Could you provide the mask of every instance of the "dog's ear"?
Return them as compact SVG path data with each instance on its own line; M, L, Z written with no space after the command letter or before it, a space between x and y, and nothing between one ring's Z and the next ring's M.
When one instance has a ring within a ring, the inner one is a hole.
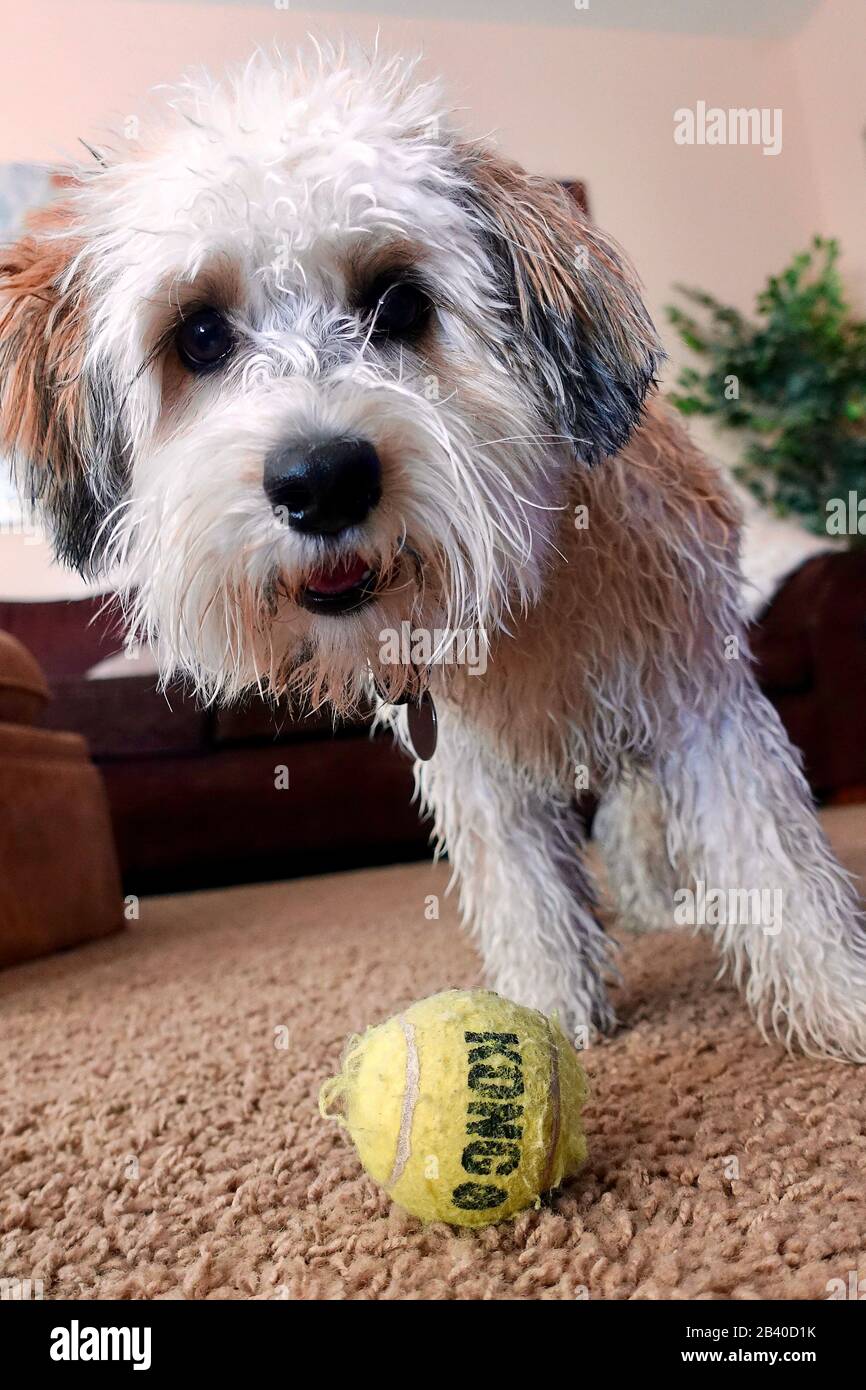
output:
M644 400L664 356L654 326L642 301L635 276L619 252L601 236L567 192L555 182L534 177L477 146L458 147L462 195L494 265L512 324L508 352L517 352L526 368L535 372L549 404L552 429L572 438L576 455L590 464L619 451L640 419Z
M58 558L87 573L97 567L101 524L117 497L124 468L117 410L111 389L87 364L87 303L76 261L80 248L69 206L62 201L35 214L19 242L0 249L0 448L10 459L23 497L43 509L51 529Z

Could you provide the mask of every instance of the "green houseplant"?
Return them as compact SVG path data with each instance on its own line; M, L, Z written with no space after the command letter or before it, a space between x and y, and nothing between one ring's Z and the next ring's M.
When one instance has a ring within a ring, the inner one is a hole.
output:
M866 323L855 318L846 302L837 266L839 247L835 241L815 236L810 248L795 257L782 273L771 277L757 299L755 322L700 290L676 286L692 307L691 311L668 305L667 316L683 341L702 361L681 371L671 399L682 413L712 416L723 426L744 433L744 449L735 473L759 500L782 515L794 515L816 533L844 536L851 545L866 545Z

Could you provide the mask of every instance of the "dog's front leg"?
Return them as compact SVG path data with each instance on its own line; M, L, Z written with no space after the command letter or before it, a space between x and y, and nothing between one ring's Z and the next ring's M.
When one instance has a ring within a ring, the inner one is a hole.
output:
M735 699L713 719L683 719L656 770L671 863L685 866L686 876L680 878L680 920L710 927L763 1032L776 1034L788 1045L796 1042L806 1052L866 1062L866 938L862 909L849 879L837 863L816 819L807 785L775 710L757 689L751 673L744 673Z
M640 769L630 769L603 794L593 822L593 839L604 861L606 886L616 912L616 925L634 932L669 929L674 925L675 891L684 878L674 870L669 860L663 811L658 786Z
M609 1032L616 1020L607 996L603 977L611 972L611 945L596 917L594 891L583 862L584 826L567 795L551 796L534 789L524 775L485 747L456 712L440 711L440 745L432 761L415 765L418 784L425 806L433 813L437 842L446 848L459 885L462 918L478 941L489 984L503 995L547 1013L556 1011L571 1036L585 1039L593 1027Z

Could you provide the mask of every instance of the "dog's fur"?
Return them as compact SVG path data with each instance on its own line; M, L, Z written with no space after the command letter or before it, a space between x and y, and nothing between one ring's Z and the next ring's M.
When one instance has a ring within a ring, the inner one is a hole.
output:
M259 54L224 86L196 78L174 93L164 117L127 147L106 148L0 260L0 434L26 491L52 518L59 555L84 569L118 574L133 631L154 641L165 673L184 669L207 699L229 699L253 685L350 710L373 681L399 737L406 739L405 713L392 702L427 685L440 711L440 749L417 773L421 795L450 854L492 984L508 996L562 1014L572 1028L613 1025L603 982L612 962L582 858L583 829L572 799L577 768L603 800L599 829L623 912L641 927L670 922L675 887L782 890L782 929L722 919L716 941L763 1029L812 1051L866 1061L866 946L855 895L820 833L797 758L751 673L738 596L738 513L720 478L651 393L662 353L629 266L555 184L531 176L450 130L435 87L416 84L408 63L319 52L291 64ZM279 522L263 491L264 457L283 440L359 435L373 443L383 464L383 499L364 523L333 539L298 535ZM379 346L358 298L383 267L424 280L435 310L421 342ZM491 655L486 675L436 661L426 671L381 660L381 633L409 621L415 630L484 631ZM311 573L342 555L360 556L378 575L374 601L343 617L309 613L297 601ZM185 372L172 345L178 320L198 305L215 304L234 322L237 346L227 364L203 379Z

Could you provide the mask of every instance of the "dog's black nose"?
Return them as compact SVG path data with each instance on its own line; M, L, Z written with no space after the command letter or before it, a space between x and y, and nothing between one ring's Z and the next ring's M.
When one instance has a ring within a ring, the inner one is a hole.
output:
M291 444L278 446L265 458L264 489L275 510L286 524L303 533L332 535L363 521L381 498L381 465L375 449L368 441L354 438L340 438L314 444Z

